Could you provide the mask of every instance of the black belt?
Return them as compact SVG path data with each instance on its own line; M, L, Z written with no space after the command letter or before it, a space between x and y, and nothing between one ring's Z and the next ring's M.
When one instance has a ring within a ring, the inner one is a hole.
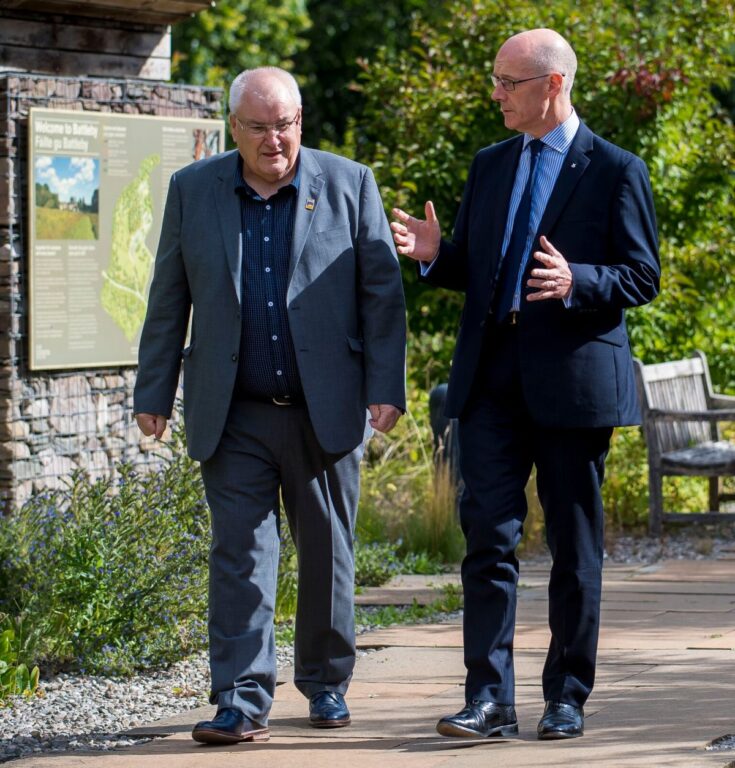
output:
M274 396L262 395L254 395L247 393L236 393L235 399L240 401L259 402L282 406L304 405L304 400L302 396L292 396L278 395Z
M303 400L289 396L274 396L270 398L270 402L278 406L287 406L298 405L303 404Z

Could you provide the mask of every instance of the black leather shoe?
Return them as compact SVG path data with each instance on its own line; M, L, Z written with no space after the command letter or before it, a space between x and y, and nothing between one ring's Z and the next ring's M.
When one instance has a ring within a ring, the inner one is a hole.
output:
M538 738L542 740L563 739L579 737L584 734L584 716L583 709L570 704L548 701L545 706L544 713L537 727Z
M518 735L517 717L513 706L478 700L472 700L456 715L444 717L438 723L436 727L437 732L444 736L467 737L496 737Z
M343 695L339 693L325 690L317 693L310 697L309 704L309 721L311 726L319 728L330 728L343 727L349 725L351 721L350 714Z
M192 738L198 742L210 744L230 744L245 741L267 741L270 737L269 729L258 724L248 718L239 710L232 708L223 708L217 712L215 718L210 721L200 721L193 727Z

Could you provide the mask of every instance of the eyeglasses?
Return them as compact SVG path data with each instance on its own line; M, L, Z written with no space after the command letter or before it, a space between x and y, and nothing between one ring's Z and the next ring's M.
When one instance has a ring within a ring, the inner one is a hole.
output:
M526 82L543 78L556 73L547 73L542 75L521 79L513 79L505 77L500 77L495 75L491 75L491 80L494 87L501 86L506 91L511 92L515 90L516 85ZM563 73L558 73L563 77L566 75Z
M236 114L234 116L239 130L243 131L253 138L263 138L272 131L278 136L286 133L298 120L300 116L300 109L293 118L289 120L284 120L274 123L267 124L259 123L243 123Z

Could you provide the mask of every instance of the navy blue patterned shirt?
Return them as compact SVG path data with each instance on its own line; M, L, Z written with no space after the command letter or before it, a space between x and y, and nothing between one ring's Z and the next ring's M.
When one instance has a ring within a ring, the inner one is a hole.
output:
M242 161L240 157L235 175L234 192L240 196L242 220L242 330L235 396L241 398L265 399L289 397L299 401L303 396L292 337L289 328L286 304L287 285L294 217L300 174L299 169L291 183L284 186L274 195L265 200L247 184L242 175Z

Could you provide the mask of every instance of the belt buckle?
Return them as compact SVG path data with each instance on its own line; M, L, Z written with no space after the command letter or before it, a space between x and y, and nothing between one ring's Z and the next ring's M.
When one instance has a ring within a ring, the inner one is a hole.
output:
M286 397L282 398L275 396L271 398L273 404L280 406L288 406L292 405L292 401Z

